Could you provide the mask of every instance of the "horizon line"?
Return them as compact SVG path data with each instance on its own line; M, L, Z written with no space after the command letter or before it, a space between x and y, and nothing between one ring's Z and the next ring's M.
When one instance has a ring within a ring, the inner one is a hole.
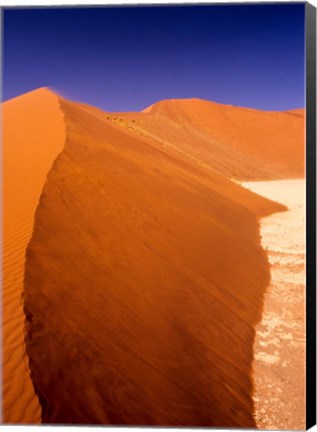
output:
M34 92L41 90L47 90L52 92L59 97L76 103L88 105L92 107L96 108L109 113L126 113L131 112L146 113L143 111L147 110L156 105L163 102L172 101L198 100L218 105L246 110L259 111L269 113L286 113L294 111L302 110L306 110L306 106L300 107L295 107L284 110L280 110L257 108L250 106L245 106L226 103L194 96L190 97L172 97L158 100L146 106L139 111L131 110L120 110L110 111L92 103L84 101L75 100L63 95L60 91L49 85L43 85L43 86L34 88L23 93L17 95L13 97L1 99L1 103L5 103L28 94Z

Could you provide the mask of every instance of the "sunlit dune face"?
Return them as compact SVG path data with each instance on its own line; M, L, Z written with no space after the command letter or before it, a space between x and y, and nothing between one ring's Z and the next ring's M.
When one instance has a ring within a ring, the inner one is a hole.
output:
M176 99L157 103L144 110L141 114L135 113L119 113L114 115L116 119L121 118L128 122L128 126L152 137L156 137L166 142L172 143L179 151L189 154L199 161L211 167L215 171L228 177L246 180L284 178L299 178L304 176L304 154L303 150L304 128L304 109L285 112L268 112L219 104L199 99L178 100ZM138 122L133 124L132 119Z
M40 406L32 385L24 343L24 324L23 301L22 296L26 247L32 236L35 213L47 175L58 153L62 151L65 140L65 129L62 112L59 107L58 97L46 89L39 90L5 103L2 108L3 134L3 278L2 301L3 355L3 420L7 423L36 423L40 421L41 414Z

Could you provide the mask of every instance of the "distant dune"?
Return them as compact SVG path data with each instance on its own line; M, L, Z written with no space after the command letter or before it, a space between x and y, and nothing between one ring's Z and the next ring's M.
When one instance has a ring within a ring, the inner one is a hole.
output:
M28 423L39 422L41 417L39 402L35 396L32 383L29 376L28 359L25 354L24 337L24 324L23 301L22 296L26 247L32 235L35 210L38 205L47 174L59 152L62 151L65 141L65 129L62 112L59 107L58 97L44 88L3 103L2 109L3 135L3 276L2 299L3 363L3 420L7 423Z
M180 151L211 167L214 171L231 178L243 180L291 178L302 178L304 174L304 159L303 144L305 123L304 109L300 109L286 112L270 112L237 107L215 103L199 99L175 99L159 102L147 108L141 113L116 113L110 117L118 123L134 129L155 139L172 143Z
M197 112L174 110L169 100L161 115L159 106L148 109L149 113L115 115L84 105L63 100L47 89L40 89L4 104L4 282L3 296L4 356L4 422L35 423L41 419L45 423L121 424L125 425L254 427L252 365L255 324L260 320L264 293L270 278L267 256L260 246L259 218L286 208L250 192L218 172L233 178L234 157L226 164L229 138L217 147L225 149L214 164L193 152L195 145L180 149L181 137L187 133L197 137L196 146L201 150L208 141L203 129L205 122L201 101L197 101ZM22 306L23 276L24 280L24 309L26 320L26 358L23 340L23 315ZM34 387L41 404L41 412L29 378L28 359ZM244 174L252 172L245 152ZM283 114L287 118L299 117Z

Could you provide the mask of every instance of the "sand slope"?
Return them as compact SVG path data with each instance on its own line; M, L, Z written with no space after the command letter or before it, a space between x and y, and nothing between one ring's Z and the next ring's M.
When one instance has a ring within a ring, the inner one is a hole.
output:
M207 165L217 172L231 178L249 180L279 178L296 178L304 176L304 156L303 147L305 120L304 110L294 110L286 112L271 112L242 108L215 103L199 99L177 99L158 102L141 113L119 113L110 115L109 120L123 127L135 130L139 134L148 136L159 141L163 144L171 143L181 152Z
M33 379L43 407L43 422L66 423L210 426L254 426L251 371L254 325L260 318L264 291L269 281L269 269L266 257L260 246L257 218L284 208L259 197L192 161L170 146L115 123L102 111L63 101L62 106L67 126L66 145L50 172L37 209L33 235L27 250L25 277L25 310L27 317L27 347Z
M41 412L38 400L34 393L33 386L29 376L28 359L25 353L24 338L24 315L22 305L22 297L25 257L26 247L32 235L34 216L48 171L57 155L62 150L65 140L65 127L57 96L45 88L27 94L4 103L2 107L3 141L3 277L2 300L3 360L3 422L8 423L36 423L40 421Z

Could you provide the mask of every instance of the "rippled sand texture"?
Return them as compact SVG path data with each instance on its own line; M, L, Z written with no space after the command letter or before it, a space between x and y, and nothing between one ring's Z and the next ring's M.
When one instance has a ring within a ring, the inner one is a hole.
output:
M8 423L39 423L41 418L41 409L31 381L24 341L24 324L23 301L22 297L26 248L32 234L35 210L38 204L47 175L56 156L62 149L65 139L65 128L57 97L47 90L42 89L6 102L3 106L3 206L3 276L2 299L2 324L3 338L2 342L3 392L2 398L3 408L3 422Z
M67 126L66 146L51 170L37 210L33 235L28 247L24 286L27 321L27 348L34 383L40 394L44 423L71 423L176 426L235 426L254 427L252 392L252 369L254 326L261 316L262 297L269 280L269 267L260 244L258 218L281 209L278 205L252 193L218 175L200 167L194 162L175 151L114 125L105 118L105 113L63 100L62 105Z
M284 180L282 181L247 183L247 187L259 194L284 204L290 209L286 212L277 213L262 219L261 224L262 246L267 249L271 266L271 282L266 294L262 321L257 327L255 346L254 374L255 378L255 398L256 418L258 427L265 429L305 429L305 180Z

